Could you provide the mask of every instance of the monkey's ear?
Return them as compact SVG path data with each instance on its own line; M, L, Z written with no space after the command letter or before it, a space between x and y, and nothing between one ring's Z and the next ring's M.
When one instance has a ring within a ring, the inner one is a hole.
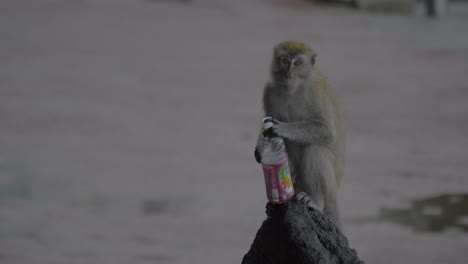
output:
M273 52L274 57L278 57L278 56L280 52L280 51L279 47L275 46Z
M311 56L311 64L314 65L315 65L317 54L318 53L313 53Z

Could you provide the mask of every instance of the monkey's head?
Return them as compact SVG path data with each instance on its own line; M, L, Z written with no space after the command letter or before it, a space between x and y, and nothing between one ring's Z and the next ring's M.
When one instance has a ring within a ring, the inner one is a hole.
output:
M313 49L306 44L300 42L290 41L286 41L280 43L275 46L271 69L272 79L281 89L285 89L290 93L294 93L307 78L315 64L316 57L317 55Z

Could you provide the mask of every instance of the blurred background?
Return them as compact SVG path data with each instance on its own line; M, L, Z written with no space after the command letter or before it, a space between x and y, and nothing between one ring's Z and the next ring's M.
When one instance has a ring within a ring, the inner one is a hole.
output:
M468 83L468 1L450 1L435 18L427 18L423 1L392 0L322 2L275 0L2 0L0 4L0 263L240 263L265 217L266 196L262 171L252 156L262 116L261 97L274 44L289 39L307 42L318 51L317 64L328 78L342 105L347 125L346 171L339 195L339 202L346 235L363 260L370 263L466 263L468 244Z

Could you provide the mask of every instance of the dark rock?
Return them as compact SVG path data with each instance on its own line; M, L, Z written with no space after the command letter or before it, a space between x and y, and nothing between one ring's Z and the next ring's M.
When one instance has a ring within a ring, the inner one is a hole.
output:
M263 263L267 264L284 263L294 264L311 263L348 263L352 264L364 263L359 259L355 250L349 248L348 241L337 226L329 219L319 211L308 206L304 203L295 199L293 199L282 205L268 203L266 208L267 218L258 231L251 248L242 260L242 264L258 264Z

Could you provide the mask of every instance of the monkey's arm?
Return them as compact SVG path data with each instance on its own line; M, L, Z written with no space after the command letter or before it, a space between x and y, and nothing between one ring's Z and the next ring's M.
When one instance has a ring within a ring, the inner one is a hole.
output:
M307 121L286 123L286 122L275 121L276 123L273 127L273 131L280 136L284 138L298 143L309 144L325 145L326 146L330 144L334 141L334 134L327 124L319 118Z

